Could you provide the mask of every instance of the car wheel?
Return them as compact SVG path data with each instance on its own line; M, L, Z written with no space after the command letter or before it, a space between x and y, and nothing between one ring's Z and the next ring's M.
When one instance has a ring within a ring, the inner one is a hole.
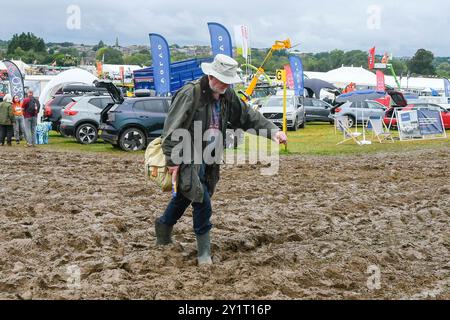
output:
M296 119L292 129L293 131L297 131L299 127L298 122L298 120Z
M346 116L348 117L348 124L349 128L351 128L355 125L355 121L356 122L354 117L351 115Z
M146 144L146 139L145 135L140 129L134 128L127 128L121 135L119 139L119 145L122 150L127 151L137 151L142 150L145 148Z
M78 142L82 144L91 144L96 142L98 137L98 131L95 125L91 124L87 123L89 124L83 124L77 127L75 135Z
M302 125L301 123L299 127L301 128L305 128L306 126L306 117L304 117L303 120Z

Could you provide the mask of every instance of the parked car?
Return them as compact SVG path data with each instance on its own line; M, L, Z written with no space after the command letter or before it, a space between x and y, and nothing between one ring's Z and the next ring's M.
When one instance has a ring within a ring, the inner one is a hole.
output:
M334 123L333 119L329 118L331 110L333 107L328 103L324 101L318 99L312 98L303 98L303 104L305 108L306 116L306 121L315 121L328 122L332 124Z
M98 129L100 125L100 112L110 104L114 103L112 99L109 95L95 96L88 95L86 96L72 98L72 102L62 109L61 113L60 130L61 133L66 136L74 136L80 144L91 144L97 141L98 135Z
M107 91L102 88L97 88L93 86L79 85L67 85L57 92L54 97L45 104L44 109L44 121L52 122L52 129L56 131L60 131L60 127L61 113L62 108L72 102L72 98L84 95L88 93L95 93L99 94Z
M417 103L415 104L411 104L401 109L397 108L397 110L407 111L410 110L430 110L439 111L441 114L445 129L450 129L450 111L443 107L439 105L430 103ZM387 110L384 117L384 122L387 126L391 125L391 127L397 127L397 120L394 114L394 108L390 108L392 109Z
M291 130L297 131L299 127L304 128L306 124L306 116L305 109L298 96L291 95L287 97L286 111L287 127ZM271 121L278 126L282 128L283 122L283 97L278 95L274 95L269 97L259 111L263 114L264 117Z
M340 106L333 109L331 113L330 117L341 116L348 116L348 123L349 127L353 127L357 123L361 123L367 121L369 117L374 116L384 117L387 108L381 104L377 102L373 101L359 101L355 102L347 102Z
M100 136L103 140L126 151L136 151L145 149L148 143L155 138L161 136L171 99L170 97L150 97L124 98L122 94L111 82L97 82L97 85L107 88L114 102L113 104L109 104L101 113Z

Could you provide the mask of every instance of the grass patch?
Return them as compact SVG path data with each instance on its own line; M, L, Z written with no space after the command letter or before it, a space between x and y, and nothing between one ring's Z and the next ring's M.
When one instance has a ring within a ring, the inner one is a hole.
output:
M54 131L50 131L49 136L49 144L45 145L40 145L38 149L43 149L63 151L89 152L108 153L112 153L118 155L128 153L112 146L111 144L107 143L100 139L97 140L97 142L89 145L83 145L77 142L77 140L73 137L63 137L58 133Z
M343 134L339 132L336 135L334 126L327 123L307 123L305 130L300 128L297 132L288 131L288 144L286 152L284 146L280 146L280 154L288 155L292 154L333 156L338 155L355 155L382 152L401 152L419 149L431 149L445 147L450 147L450 138L443 139L414 141L396 141L392 143L385 142L381 144L374 138L373 140L371 133L366 134L366 140L372 140L372 145L358 145L351 140L340 145L336 144L343 140ZM247 145L240 146L238 150L249 152L248 141ZM392 131L394 137L398 136L396 130ZM447 130L447 135L449 136L450 132ZM359 132L363 132L360 128ZM249 137L246 137L247 142Z
M395 141L395 143L385 143L381 144L374 140L373 144L360 146L351 141L346 142L345 144L337 145L338 142L342 140L342 133L335 134L334 126L327 123L308 123L305 129L300 129L296 132L288 131L288 150L284 151L284 146L280 146L280 154L323 155L327 156L342 155L353 155L382 152L401 152L419 149L430 149L446 147L450 149L450 138L433 140L417 141ZM104 142L100 139L95 143L90 145L84 145L80 144L72 137L63 137L56 132L51 131L49 137L49 145L43 145L38 147L42 149L66 151L107 153L118 155L130 154L129 153L113 147L111 144ZM248 151L248 145L242 145L238 148L239 152ZM370 134L365 138L371 140ZM450 133L447 129L447 134L449 137ZM395 137L397 132L393 131ZM139 153L144 153L144 151L139 151Z
M334 126L326 123L308 123L305 129L301 129L295 132L288 132L288 152L284 152L284 147L280 148L282 153L293 154L330 155L339 155L362 154L381 152L400 152L418 149L446 147L450 147L450 138L443 139L414 141L401 141L397 140L393 143L385 142L381 144L376 139L372 139L372 133L366 134L366 140L372 140L372 145L358 145L352 141L346 142L338 146L337 143L343 140L343 134L339 132L335 134ZM392 131L394 137L398 136L395 130ZM361 128L359 131L362 132Z

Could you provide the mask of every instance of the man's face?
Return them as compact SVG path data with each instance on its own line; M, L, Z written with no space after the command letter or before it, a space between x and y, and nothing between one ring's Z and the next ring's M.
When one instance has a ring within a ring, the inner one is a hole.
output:
M219 94L224 94L230 85L222 82L216 78L212 76L208 76L209 80L209 84L212 91Z
M28 97L31 97L29 98L33 97L33 92L28 92Z

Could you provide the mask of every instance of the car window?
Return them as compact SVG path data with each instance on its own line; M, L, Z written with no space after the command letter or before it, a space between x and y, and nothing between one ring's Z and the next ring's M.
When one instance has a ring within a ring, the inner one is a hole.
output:
M438 112L442 111L441 110L439 106L432 105L428 105L426 109L425 107L424 110L440 111Z
M359 109L366 108L367 106L365 102L361 101L356 101L358 102L353 102L351 106L351 108Z
M332 106L332 105L324 101L321 101L321 102L325 108L326 107L331 108Z
M266 103L265 107L283 107L283 97L277 96L272 96L267 101L267 105ZM294 99L293 101L292 97L287 97L287 106L293 106L293 105Z
M350 108L362 108L362 102L358 101L359 102L353 102L350 106Z
M102 98L100 99L102 103L102 107L100 108L104 109L108 104L114 103L114 102L111 98L107 97L108 98Z
M384 109L380 104L373 102L369 102L371 101L367 102L368 107L371 109L375 109L384 110Z
M404 99L402 95L398 93L394 93L390 94L390 95L393 101L396 105L403 105L404 103Z
M163 100L155 99L154 100L150 100L138 101L134 104L133 108L137 110L149 112L161 113L165 113L166 112L165 103Z
M93 105L98 108L100 109L104 108L103 107L102 99L98 98L93 98L89 100L89 104Z
M304 102L304 106L313 106L313 101L310 99L305 99Z
M63 97L60 102L59 105L61 106L65 106L70 103L72 102L72 97Z
M312 100L313 106L316 107L320 108L324 108L324 106L320 101L316 100Z
M430 104L428 105L430 108L430 110L434 110L442 112L444 112L446 109L441 106L434 104Z

